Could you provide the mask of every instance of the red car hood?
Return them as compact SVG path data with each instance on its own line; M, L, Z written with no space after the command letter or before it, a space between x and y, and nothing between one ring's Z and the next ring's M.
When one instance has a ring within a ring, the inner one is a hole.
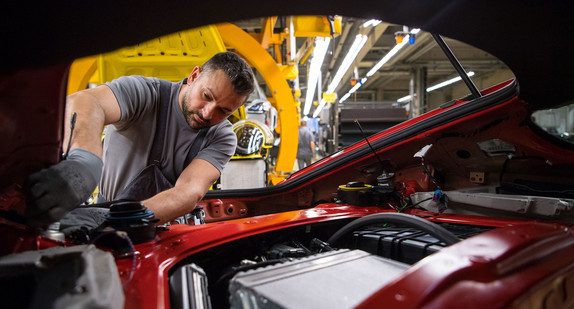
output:
M176 31L213 23L265 16L313 14L322 15L338 15L369 18L375 17L388 22L416 27L470 44L494 55L507 64L516 75L521 85L521 96L531 104L542 107L560 104L573 96L564 90L572 84L574 63L568 60L573 42L569 41L573 28L570 21L571 5L565 2L527 1L512 0L494 3L470 1L446 0L439 1L391 0L366 1L359 4L347 1L295 1L280 3L258 0L249 0L240 2L228 0L190 3L188 9L182 9L179 2L144 1L134 2L121 2L105 0L97 4L57 2L31 6L24 2L17 2L1 12L1 34L3 46L0 52L0 72L4 77L7 73L26 68L38 68L68 63L76 58L108 51Z
M29 174L59 161L66 79L69 64L76 58L103 52L190 27L252 17L304 14L340 15L370 18L375 17L393 23L417 27L471 44L494 55L506 63L517 78L489 91L500 98L487 97L469 102L460 100L376 136L370 140L384 157L402 168L402 178L422 182L426 176L412 155L426 145L436 143L428 158L437 168L485 166L498 172L504 163L504 156L487 161L475 144L496 139L512 141L522 159L535 159L513 168L514 175L520 175L520 167L525 166L535 177L547 170L560 174L559 180L571 179L572 151L548 141L525 123L532 110L564 104L574 96L569 89L574 81L574 61L568 61L572 48L570 17L572 11L567 5L537 1L501 1L492 4L481 1L427 1L405 0L339 1L211 1L193 2L104 0L96 2L45 2L41 4L17 2L0 12L2 46L0 54L0 205L8 209L24 202L20 188ZM397 212L391 208L349 206L325 202L341 184L359 179L373 180L382 172L377 160L362 141L329 158L258 196L250 196L254 190L226 199L221 197L204 200L206 208L237 213L244 203L249 203L249 217L198 226L178 225L132 251L134 259L117 259L117 265L127 298L125 307L150 308L169 305L168 272L191 255L205 252L204 264L222 270L229 265L210 262L243 252L245 246L256 247L267 242L265 233L276 232L280 239L291 226L305 236L313 231L332 232L331 222L381 212ZM494 218L409 209L404 212L433 221L455 225L483 225L502 229L485 232L468 242L464 241L419 264L362 303L363 307L379 307L390 299L398 307L418 307L424 303L431 307L507 307L537 284L560 285L557 294L571 292L573 232L567 225L534 223L519 219L506 221ZM19 226L3 232L4 250L18 251L60 245L46 239L22 236L34 232ZM448 176L468 183L468 173L456 173L451 168ZM470 160L455 154L465 146L473 148L465 154L472 155ZM230 247L220 253L218 246L228 243ZM231 241L246 240L238 247ZM420 191L433 194L429 186ZM405 194L411 186L403 183ZM262 238L247 239L260 234ZM402 297L410 303L401 304ZM569 219L574 218L570 207Z
M11 194L10 186L22 184L27 175L41 168L57 162L60 150L66 75L68 66L74 59L107 51L179 30L201 25L253 17L299 14L343 15L361 17L376 17L392 23L414 26L468 43L495 55L509 66L515 74L520 88L520 96L536 109L563 104L574 96L571 91L565 91L574 83L574 61L566 61L570 55L572 41L568 39L572 27L568 22L570 10L565 5L538 1L505 1L493 4L471 1L418 1L414 0L394 1L388 0L363 2L359 5L346 1L328 1L271 3L267 1L223 1L197 2L182 10L178 2L147 1L134 3L104 0L97 4L60 2L31 6L23 2L16 3L9 9L2 10L1 28L3 47L0 52L0 135L3 145L0 150L0 188Z

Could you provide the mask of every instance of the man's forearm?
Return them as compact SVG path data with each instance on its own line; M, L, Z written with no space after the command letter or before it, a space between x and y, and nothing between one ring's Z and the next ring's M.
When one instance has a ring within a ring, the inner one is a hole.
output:
M164 224L180 216L182 216L192 211L197 203L202 198L197 196L191 196L185 192L185 191L175 187L162 192L142 202L146 207L154 212L155 217L160 220L159 224Z
M153 211L156 218L160 219L160 223L165 223L193 211L196 205L203 197L207 192L213 183L217 180L220 175L219 170L214 167L211 163L201 159L194 159L179 177L174 187L160 193L142 203L149 209Z

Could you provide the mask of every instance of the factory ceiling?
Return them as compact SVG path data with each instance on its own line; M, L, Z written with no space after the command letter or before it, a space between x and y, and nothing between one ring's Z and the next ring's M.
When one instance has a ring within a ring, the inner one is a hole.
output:
M348 101L375 101L380 102L395 101L409 95L413 77L417 71L424 69L426 88L458 76L453 67L430 33L425 32L423 28L415 35L414 44L406 44L379 69L372 71L373 67L387 55L392 52L397 43L396 36L401 33L408 34L414 30L401 25L388 24L383 21L375 26L364 26L368 20L356 18L349 18L342 16L341 21L341 33L330 40L325 58L321 67L321 86L323 93L327 90L348 51L350 50L358 34L365 34L366 41L335 90L339 99L343 98L356 83L365 82L345 100ZM487 79L491 76L500 75L513 77L504 63L488 53L463 43L448 38L444 38L466 71L475 73L473 79ZM311 57L306 57L298 64L299 89L301 89L301 100L303 106L308 83L310 61ZM232 22L249 33L261 33L265 18ZM314 38L296 37L298 52L303 54ZM275 25L274 33L282 33L288 26L288 18L279 17ZM283 53L282 58L286 59L287 48L283 47L279 50ZM269 53L275 56L277 49L269 48Z

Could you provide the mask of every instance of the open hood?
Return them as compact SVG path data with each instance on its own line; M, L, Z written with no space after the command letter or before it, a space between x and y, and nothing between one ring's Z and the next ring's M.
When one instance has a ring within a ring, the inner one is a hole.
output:
M570 10L560 4L537 1L525 3L521 1L506 1L494 4L478 3L474 1L367 1L359 5L346 1L316 1L312 3L300 1L279 4L266 1L222 1L189 3L189 8L182 8L178 2L145 1L141 3L106 1L97 4L60 2L44 3L33 6L20 2L1 12L0 30L3 44L0 54L0 114L1 124L0 137L4 144L0 152L0 175L4 176L0 183L2 187L16 183L22 183L27 174L58 160L60 149L66 76L69 64L76 58L108 51L180 30L202 25L262 16L308 14L331 15L336 14L368 18L377 18L393 23L415 27L465 42L492 54L506 63L515 74L520 90L519 95L535 109L564 105L574 97L571 91L565 91L574 83L574 62L568 60L573 42L568 39L572 26L568 23Z
M194 308L252 304L263 307L339 306L358 308L394 307L399 308L490 308L573 307L574 300L566 295L574 294L574 179L574 146L553 136L534 122L533 111L566 105L573 99L574 63L570 59L573 48L570 5L539 1L425 1L415 0L323 1L117 1L105 0L96 2L60 1L38 3L17 2L1 11L0 90L0 240L0 288L9 307L19 305L86 304L132 308ZM483 97L456 98L429 112L406 121L352 145L296 173L275 186L252 189L211 191L181 223L156 228L154 220L146 221L146 238L138 238L140 216L126 216L132 226L89 231L80 230L74 235L32 229L3 210L25 208L22 187L28 175L60 161L67 75L70 64L76 58L105 52L184 29L221 22L265 16L308 14L377 18L393 24L406 25L473 45L501 59L517 77L482 90Z
M568 4L539 1L507 1L495 3L487 3L471 1L435 1L393 0L369 1L358 4L346 1L297 1L286 3L276 3L254 0L238 3L234 1L196 2L187 4L189 8L182 8L179 2L164 3L159 1L120 2L105 0L97 4L60 2L35 5L31 7L24 3L16 3L8 9L2 11L1 27L3 47L0 53L0 71L3 75L24 68L37 68L68 63L76 58L108 51L147 40L162 35L202 25L262 16L289 15L338 15L381 19L387 22L416 27L470 44L494 55L507 64L515 74L522 88L521 96L531 104L540 108L563 104L572 96L563 90L572 85L572 71L574 63L568 60L573 42L569 38L572 32L572 25L568 22L571 9Z

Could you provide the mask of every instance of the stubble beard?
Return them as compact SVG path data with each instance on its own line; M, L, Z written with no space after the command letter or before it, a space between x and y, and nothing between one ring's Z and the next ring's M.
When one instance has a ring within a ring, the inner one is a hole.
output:
M210 124L209 120L204 119L199 111L195 109L191 109L188 107L189 97L189 93L185 93L182 104L182 109L184 117L186 121L191 128L199 130L210 126ZM198 123L195 118L195 117L199 118L199 119L205 123L205 124Z

